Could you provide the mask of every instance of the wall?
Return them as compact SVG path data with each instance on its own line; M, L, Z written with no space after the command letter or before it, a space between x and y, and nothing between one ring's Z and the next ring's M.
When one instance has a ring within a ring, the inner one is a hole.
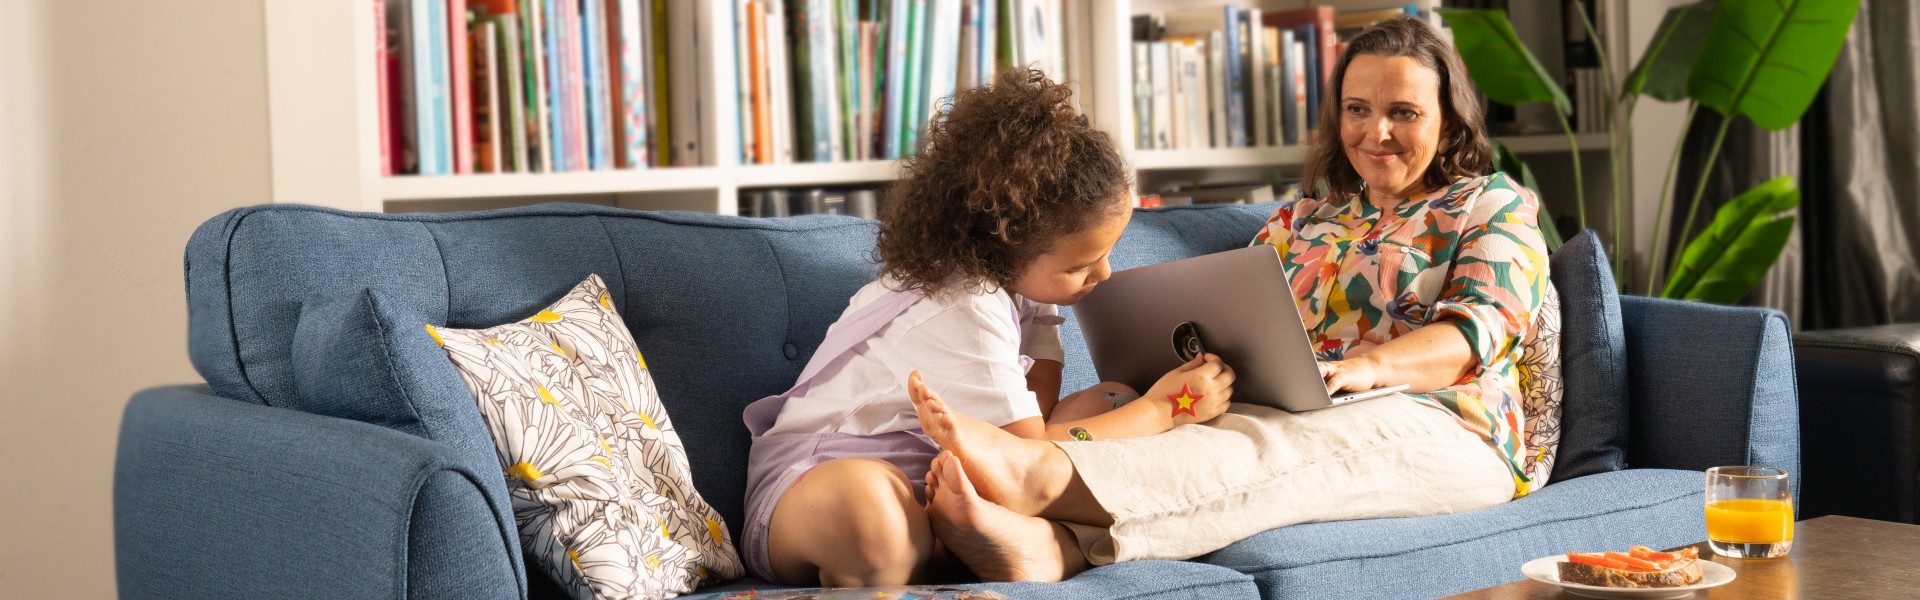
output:
M113 598L111 476L120 415L128 396L144 386L199 381L186 356L182 250L197 224L227 208L266 201L270 190L262 4L254 1L6 0L0 3L0 316L0 536L0 595L22 598Z

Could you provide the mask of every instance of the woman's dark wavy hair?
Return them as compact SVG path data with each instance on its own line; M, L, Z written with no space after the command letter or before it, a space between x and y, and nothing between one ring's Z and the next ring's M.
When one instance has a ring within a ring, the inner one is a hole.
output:
M1000 74L993 86L960 91L926 127L920 152L904 161L900 179L893 183L882 211L874 256L882 275L896 279L902 288L937 293L954 282L1002 287L1014 281L1020 269L1045 252L1062 235L1081 230L1125 209L1130 176L1110 137L1071 108L1069 87L1050 81L1039 71L1017 67Z
M1410 57L1439 73L1439 95L1442 117L1442 140L1422 180L1432 188L1449 185L1459 178L1483 176L1492 172L1492 151L1477 96L1455 49L1427 24L1410 16L1383 21L1362 31L1349 41L1332 75L1330 89L1323 94L1317 121L1317 131L1306 165L1304 180L1306 196L1317 198L1342 198L1360 191L1364 183L1345 154L1340 134L1340 123L1344 75L1355 56Z

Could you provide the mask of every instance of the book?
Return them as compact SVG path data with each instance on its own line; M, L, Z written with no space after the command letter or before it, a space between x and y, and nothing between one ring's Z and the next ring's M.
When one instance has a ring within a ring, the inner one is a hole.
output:
M733 4L735 29L734 39L735 45L734 64L736 79L737 108L736 113L740 151L738 164L755 164L759 162L755 126L756 118L754 94L754 78L757 72L754 61L752 35L758 28L758 17L749 0L735 0Z
M648 15L650 28L648 38L651 44L650 81L652 96L650 116L652 125L651 136L653 142L652 157L655 165L674 165L673 119L680 108L672 103L669 91L671 82L668 66L669 30L668 0L651 0L651 9Z
M1290 146L1301 144L1296 128L1300 125L1295 110L1296 97L1295 88L1299 83L1296 78L1298 68L1296 58L1299 53L1296 43L1294 33L1291 29L1276 28L1281 53L1280 78L1280 95L1275 104L1280 115L1280 143Z
M668 88L673 117L680 126L672 127L670 133L674 149L670 156L672 166L695 166L701 163L701 122L703 90L697 38L698 24L693 0L674 0L667 11L668 25Z
M509 10L495 17L502 39L499 48L503 82L502 90L504 94L502 105L505 110L502 120L502 135L506 137L511 150L508 166L510 172L526 173L532 171L527 131L527 114L519 21L515 11Z
M885 118L881 133L883 151L882 158L897 159L902 157L903 130L906 122L905 109L909 39L908 32L911 28L908 24L912 0L891 0L889 6L890 11L887 20L886 50L887 62L885 80Z
M980 0L980 14L976 21L979 40L976 45L977 86L991 86L1000 68L998 61L999 35L1002 30L999 26L1001 13L999 9L1002 0Z
M876 67L875 47L878 42L877 24L873 22L860 23L858 58L859 62L858 71L861 84L857 90L860 109L857 116L856 131L855 160L871 160L877 155L875 142L876 120L880 111L877 105L879 99L875 93L878 86L879 71Z
M564 62L564 88L566 107L565 138L570 170L583 171L592 169L589 134L590 129L588 108L590 97L587 72L589 45L583 23L582 6L573 0L558 1L562 17L560 36Z
M773 70L769 73L770 88L771 122L770 132L773 137L775 162L783 165L795 162L794 108L788 37L785 25L785 0L773 0L769 6L766 24L768 63Z
M1152 52L1151 47L1154 42L1146 41L1134 41L1133 46L1133 65L1134 85L1133 89L1135 130L1136 134L1135 145L1137 149L1152 149L1156 147L1154 136L1154 86Z
M525 40L523 44L526 66L523 75L528 78L524 91L528 94L528 139L530 160L536 163L536 171L546 173L559 171L555 151L556 132L553 112L555 107L551 100L552 84L547 70L552 63L548 53L546 17L548 13L547 4L553 0L522 0L522 25Z
M473 94L473 105L472 109L474 138L475 173L499 173L502 165L498 106L500 97L494 74L497 67L495 56L497 33L492 22L479 20L469 37L472 46L469 55L473 69L467 74Z
M840 76L836 93L836 125L834 151L836 160L847 161L856 159L859 91L862 82L858 59L858 33L859 23L855 0L833 0L836 15L834 31L839 53L837 72Z
M758 1L747 2L746 19L748 28L749 66L751 73L751 102L749 106L753 118L751 130L754 164L771 164L773 160L773 139L769 130L771 121L771 108L769 104L769 88L765 27L767 20L765 5Z
M374 19L374 29L377 40L375 46L375 59L379 137L378 147L380 164L383 177L395 174L395 157L398 153L391 147L394 141L393 112L388 105L394 94L390 88L393 66L389 63L391 38L386 23L387 8L383 0L372 0Z
M1227 78L1226 49L1224 33L1220 31L1209 31L1207 40L1208 66L1210 75L1208 83L1209 103L1210 109L1209 114L1212 148L1223 148L1230 147L1229 127L1227 106L1228 96L1226 85Z
M390 95L387 99L387 122L392 131L388 141L392 174L419 174L419 144L418 111L413 36L415 29L412 22L412 0L394 0L385 5L384 32L386 53L385 66Z
M901 150L903 156L916 155L920 129L924 121L926 78L924 63L925 47L928 41L930 28L926 22L928 0L900 0L909 2L907 55L906 62L906 76L903 82L903 113Z
M1308 112L1309 70L1306 66L1311 62L1307 57L1311 54L1305 41L1297 39L1293 43L1294 50L1290 58L1293 81L1291 108L1294 112L1294 135L1296 143L1304 145L1311 143L1310 133L1317 127L1313 124L1318 115Z
M1152 149L1172 149L1173 122L1172 124L1171 73L1169 47L1166 42L1152 42L1149 47L1153 94L1152 113Z
M470 22L465 0L447 0L446 43L449 51L448 78L452 88L452 136L454 155L453 172L457 174L472 174L475 166L473 99L471 83L471 68L469 32Z
M1306 115L1319 115L1320 90L1330 88L1330 80L1338 59L1339 43L1335 33L1335 19L1334 8L1327 6L1316 6L1296 10L1268 13L1262 16L1265 24L1270 27L1295 29L1295 39L1304 43L1307 50L1303 63L1306 69ZM1309 132L1318 126L1310 120L1305 123Z
M1270 124L1270 111L1271 99L1268 91L1266 65L1266 42L1261 10L1250 9L1243 12L1241 16L1247 28L1242 32L1246 36L1248 84L1249 94L1252 133L1249 141L1256 147L1274 146Z
M1250 121L1247 112L1248 93L1245 68L1243 62L1245 43L1242 39L1238 7L1230 4L1225 6L1181 9L1162 13L1165 35L1187 35L1202 36L1216 30L1223 33L1223 51L1225 67L1225 82L1228 147L1248 147L1250 141L1248 136Z
M942 107L947 103L955 90L958 66L960 11L960 0L931 0L933 10L931 18L932 32L929 46L925 54L927 65L927 109L923 123L940 117Z
M589 169L604 170L615 166L613 137L614 127L612 91L617 81L613 73L613 57L608 54L607 0L584 0L581 12L581 25L584 88L587 119L585 137Z
M1188 149L1190 136L1186 119L1186 106L1189 93L1182 69L1184 61L1184 45L1172 39L1163 42L1167 50L1167 79L1164 86L1167 91L1169 108L1168 133L1169 148Z
M445 3L432 0L411 0L413 4L412 17L414 50L415 97L417 140L419 152L419 175L449 174L452 168L452 127L447 32L448 20Z
M979 28L978 21L981 11L979 5L981 0L963 0L961 7L959 60L957 73L958 79L956 85L957 89L962 90L979 85L979 41L978 36Z
M650 166L649 140L647 123L648 101L644 55L645 39L642 23L640 0L616 0L614 16L618 33L618 63L619 91L616 95L615 113L617 120L615 140L620 145L618 166L625 168L645 168Z

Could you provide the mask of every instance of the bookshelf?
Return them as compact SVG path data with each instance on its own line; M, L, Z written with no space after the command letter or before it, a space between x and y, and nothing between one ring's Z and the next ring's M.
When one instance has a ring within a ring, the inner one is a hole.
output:
M894 179L899 163L887 160L818 163L740 164L737 102L715 100L736 98L734 0L669 0L671 6L691 11L696 37L698 115L673 114L673 126L697 128L701 141L698 166L576 172L382 176L376 47L381 37L375 16L376 0L353 0L345 2L272 2L265 5L269 115L273 201L309 203L363 211L461 210L553 201L598 203L644 210L686 210L735 215L741 189L875 185ZM1297 173L1306 155L1302 146L1176 150L1138 149L1133 131L1131 20L1137 14L1222 3L1216 0L1060 0L1070 13L1065 48L1081 108L1095 124L1111 133L1139 183L1211 173ZM1561 172L1550 164L1567 153L1563 134L1501 138L1546 177ZM1238 0L1234 3L1271 12L1327 4L1341 12L1396 4L1391 0ZM1605 183L1606 152L1605 134L1579 134L1590 197ZM1439 0L1412 1L1422 11L1448 4Z

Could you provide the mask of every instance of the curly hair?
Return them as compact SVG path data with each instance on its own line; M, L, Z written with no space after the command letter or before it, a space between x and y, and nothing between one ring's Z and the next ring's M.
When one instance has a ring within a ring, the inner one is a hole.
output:
M1492 172L1492 151L1474 87L1455 49L1428 24L1416 18L1402 17L1377 23L1352 37L1341 54L1321 101L1313 143L1306 164L1304 179L1306 195L1317 198L1343 198L1360 191L1364 182L1347 157L1340 134L1340 117L1344 75L1355 56L1410 57L1439 74L1439 97L1443 121L1442 140L1422 179L1430 187L1445 187L1459 178L1483 176Z
M1019 270L1044 253L1059 237L1085 228L1126 209L1129 174L1109 135L1093 126L1069 104L1070 89L1035 70L1017 67L1000 74L993 86L960 91L927 126L920 151L903 162L901 177L891 185L881 216L874 258L880 265L880 274L895 279L900 287L935 294L958 282L977 292L982 286L1003 287L1016 279Z

